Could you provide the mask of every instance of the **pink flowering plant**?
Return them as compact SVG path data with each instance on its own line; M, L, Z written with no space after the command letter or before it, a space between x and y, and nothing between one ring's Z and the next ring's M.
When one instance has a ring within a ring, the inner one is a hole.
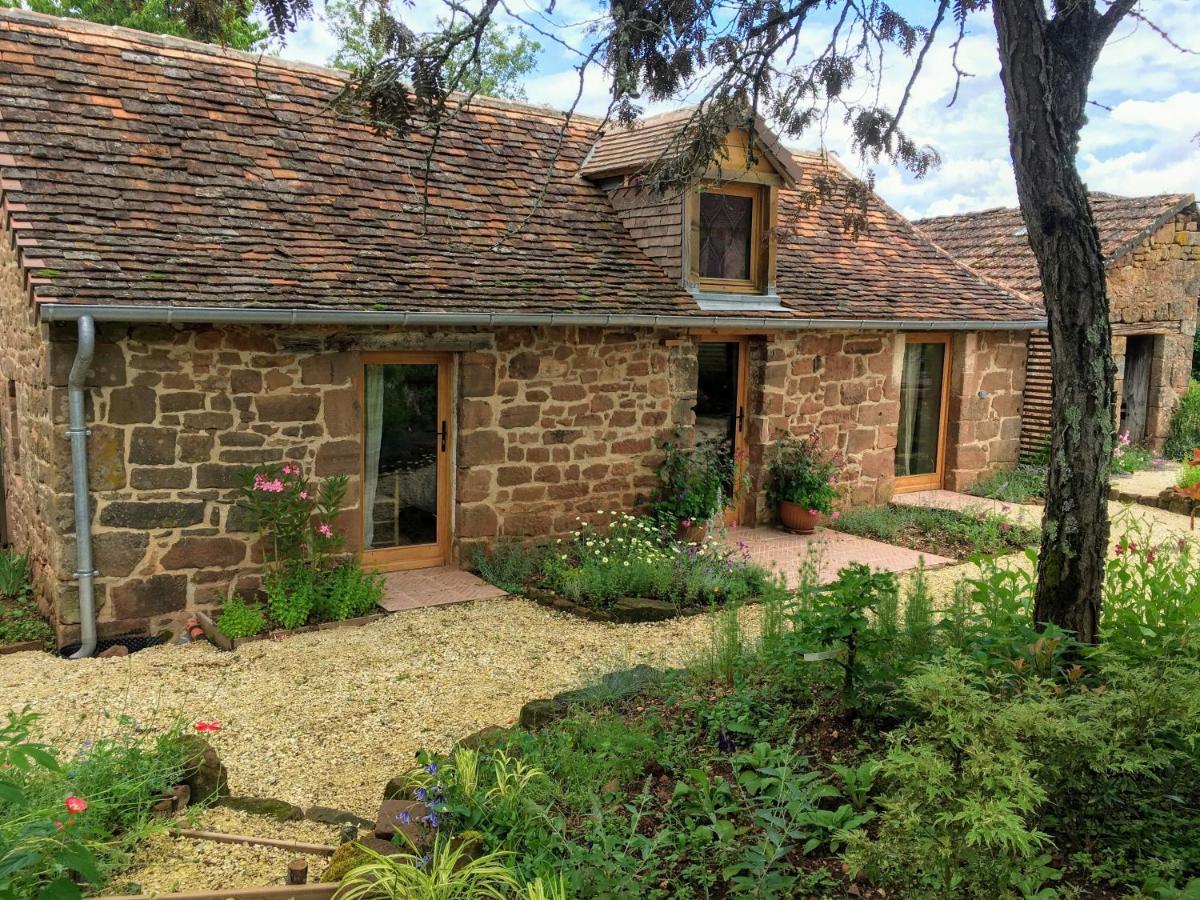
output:
M262 583L267 602L266 614L255 604L236 599L227 603L217 623L228 637L248 637L265 629L268 624L285 629L294 629L313 622L337 621L362 616L374 610L382 593L382 576L363 571L357 562L336 559L344 545L344 537L333 525L344 503L348 480L345 476L334 476L315 484L307 478L300 463L290 462L245 470L242 477L240 502L249 512L258 529L265 557L270 564Z
M1118 474L1130 474L1148 469L1155 465L1156 461L1162 461L1146 449L1133 443L1129 431L1124 431L1117 435L1116 442L1113 449L1111 462L1113 473Z
M300 463L288 462L243 470L240 502L249 512L259 531L265 554L279 567L295 561L320 563L327 555L340 549L343 540L332 525L344 502L348 479L344 476L330 477L315 485L308 479Z
M766 494L772 503L790 502L801 506L815 514L832 515L843 492L838 484L839 456L822 451L817 434L812 434L802 440L788 435L774 442L767 468Z

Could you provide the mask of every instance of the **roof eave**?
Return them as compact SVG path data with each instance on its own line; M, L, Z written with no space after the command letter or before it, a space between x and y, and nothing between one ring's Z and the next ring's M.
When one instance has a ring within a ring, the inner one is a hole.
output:
M317 325L507 327L554 326L677 328L733 328L766 331L833 330L946 331L1026 331L1046 328L1045 319L1001 320L917 320L894 318L851 319L750 316L541 313L513 313L337 310L328 309L180 306L100 305L43 302L38 305L38 315L43 322L72 321L86 315L99 322L186 324L236 324Z

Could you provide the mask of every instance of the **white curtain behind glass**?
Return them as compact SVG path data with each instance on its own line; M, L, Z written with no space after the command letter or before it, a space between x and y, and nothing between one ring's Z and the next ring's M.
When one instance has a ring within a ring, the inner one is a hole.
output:
M374 542L374 508L378 488L379 466L383 422L384 366L366 366L365 371L365 456L363 494L364 524L364 549L370 549Z
M896 456L896 476L904 476L914 474L915 460L914 445L918 439L917 417L920 400L920 388L923 344L907 344L905 350L901 383L901 409Z

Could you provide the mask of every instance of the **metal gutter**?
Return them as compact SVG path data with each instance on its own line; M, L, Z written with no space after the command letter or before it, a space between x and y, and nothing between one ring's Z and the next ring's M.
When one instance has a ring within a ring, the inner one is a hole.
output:
M84 384L92 366L95 348L95 324L92 316L85 313L77 317L78 339L76 353L68 379L69 429L76 541L75 564L80 614L81 646L70 658L75 659L90 657L95 651L97 642L97 630L94 587L95 572L93 568L90 501L87 464L87 437L89 433L86 422Z
M1045 329L1046 319L1006 321L875 319L809 319L788 317L555 313L499 313L374 311L284 308L238 308L187 306L86 305L41 302L38 307L40 319L47 322L81 320L183 324L243 324L310 325L509 327L542 326L746 329L768 331L841 330L958 331L1005 331Z

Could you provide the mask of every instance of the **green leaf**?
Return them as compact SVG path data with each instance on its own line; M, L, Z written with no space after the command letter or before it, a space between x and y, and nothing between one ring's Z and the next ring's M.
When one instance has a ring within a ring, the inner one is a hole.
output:
M103 877L100 871L96 859L83 845L75 844L63 848L58 854L58 862L66 868L79 874L88 881L94 883L101 881Z
M10 803L16 805L25 803L25 795L20 786L13 782L6 780L0 779L0 802Z
M60 877L42 888L37 896L38 900L81 900L82 893L79 887L67 877Z

